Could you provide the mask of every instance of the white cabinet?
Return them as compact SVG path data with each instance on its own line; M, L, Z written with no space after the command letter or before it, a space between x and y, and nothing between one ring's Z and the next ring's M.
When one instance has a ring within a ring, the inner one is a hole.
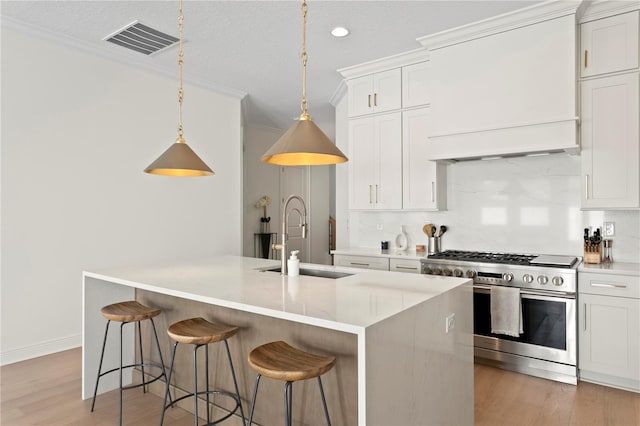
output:
M334 265L339 266L354 267L358 268L380 270L389 270L389 259L384 257L364 256L340 255L336 254L334 257Z
M579 273L579 313L578 318L579 362L580 380L588 381L632 390L640 392L640 277L621 275L593 273Z
M638 10L585 23L581 25L581 77L585 77L625 70L637 69L639 65L639 17L640 13Z
M402 209L402 121L401 112L349 120L349 196L351 209Z
M427 105L431 102L430 95L430 62L427 61L402 67L402 107L405 108Z
M428 156L428 129L431 122L431 111L429 107L403 111L403 120L402 153L403 157L402 170L402 187L403 195L402 199L403 209L438 210L446 208L446 165L427 160Z
M394 110L401 108L401 68L390 70L352 79L347 82L348 90L348 116L351 117Z
M627 209L640 207L640 149L639 130L640 98L639 85L640 73L631 73L581 81L581 110L582 166L582 208L587 209Z
M419 260L405 259L401 259L391 258L389 261L389 270L399 272L419 274L421 265Z

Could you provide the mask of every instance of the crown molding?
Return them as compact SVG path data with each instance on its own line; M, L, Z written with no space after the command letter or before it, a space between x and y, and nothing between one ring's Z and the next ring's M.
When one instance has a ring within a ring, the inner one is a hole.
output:
M594 1L585 1L585 11L579 19L579 23L583 23L603 18L610 16L628 12L635 10L640 10L640 0L598 0Z
M418 38L417 41L429 50L434 50L460 43L488 36L521 27L576 13L583 0L550 0L543 3L534 5L486 19Z
M46 30L40 27L12 18L3 15L0 22L2 29L6 28L31 36L37 37L73 49L109 60L132 66L150 73L171 78L176 78L177 74L176 69L171 68L157 64L149 63L147 57L140 58L128 54L129 52L118 53L107 49L100 49L98 43L91 43L72 37L58 33ZM184 81L195 86L206 89L235 98L242 99L247 96L246 92L219 85L207 79L185 73Z
M417 49L378 59L368 62L343 68L337 70L345 79L349 79L404 66L419 62L423 62L429 60L429 54L427 50L423 48L419 48Z
M330 104L335 108L336 106L342 98L346 95L347 91L347 86L345 81L346 80L342 79L332 95L329 100Z

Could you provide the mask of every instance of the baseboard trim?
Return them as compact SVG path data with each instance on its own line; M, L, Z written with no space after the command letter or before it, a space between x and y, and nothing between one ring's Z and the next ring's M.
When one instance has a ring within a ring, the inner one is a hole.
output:
M36 344L14 349L5 350L0 352L0 365L7 365L26 360L62 351L79 347L82 345L82 334L76 334L65 337L42 342Z

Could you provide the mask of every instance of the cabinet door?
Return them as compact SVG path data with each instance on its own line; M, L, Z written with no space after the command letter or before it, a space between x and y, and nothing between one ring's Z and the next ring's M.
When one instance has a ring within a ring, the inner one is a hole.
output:
M589 80L581 82L582 106L582 115L581 119L583 187L582 208L640 208L640 178L639 105L640 101L638 73L629 74Z
M393 271L418 274L420 273L420 261L418 260L394 259L390 259L389 264L389 270Z
M402 67L402 107L407 108L426 105L430 104L430 62L422 62L408 66Z
M436 210L445 208L446 198L445 166L432 161L428 160L428 127L430 123L431 108L427 107L403 112L403 162L402 166L403 176L403 209L412 209Z
M373 108L374 112L384 112L399 109L401 108L401 69L399 68L379 73L373 75L374 79L373 94Z
M401 112L393 113L376 116L374 124L374 136L377 146L377 156L375 169L377 177L374 183L374 200L376 209L402 209L402 123Z
M363 256L341 255L334 255L334 264L337 266L353 267L367 269L382 270L389 271L389 259L384 257Z
M582 49L581 66L581 76L586 77L605 73L638 68L639 11L631 12L581 24L581 45Z
M374 187L376 179L376 144L374 138L374 117L369 117L359 119L349 120L349 154L350 158L349 165L349 207L352 209L374 209Z
M348 116L353 117L373 113L373 75L366 76L349 80L347 84L348 86Z
M579 369L584 370L634 380L640 380L640 300L636 299L584 294L580 296L579 319Z

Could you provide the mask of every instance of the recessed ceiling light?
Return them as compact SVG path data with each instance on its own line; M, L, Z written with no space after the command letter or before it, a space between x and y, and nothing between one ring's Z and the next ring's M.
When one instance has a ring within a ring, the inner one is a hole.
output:
M348 35L349 34L349 30L347 28L341 27L334 27L336 28L332 29L331 34L336 37L344 37Z

